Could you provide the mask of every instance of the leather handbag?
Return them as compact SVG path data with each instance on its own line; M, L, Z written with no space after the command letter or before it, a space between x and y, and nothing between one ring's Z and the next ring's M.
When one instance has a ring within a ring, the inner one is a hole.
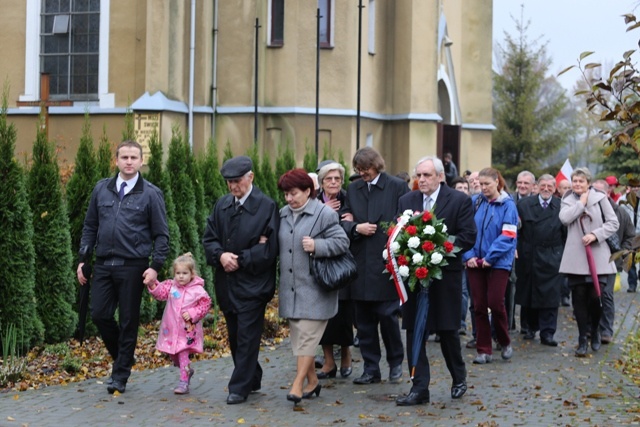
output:
M610 251L612 254L616 252L618 252L622 250L618 234L616 232L610 236L606 239L606 242L609 247ZM603 223L604 225L605 219L604 214L602 208L603 207L599 204L600 209Z
M348 250L343 254L331 257L324 257L310 256L309 261L309 271L314 280L322 290L329 292L337 291L345 287L351 282L357 278L357 263L350 250ZM313 225L312 230L315 225L319 217L319 213ZM320 235L326 230L323 230L312 237ZM323 205L320 211L326 207Z

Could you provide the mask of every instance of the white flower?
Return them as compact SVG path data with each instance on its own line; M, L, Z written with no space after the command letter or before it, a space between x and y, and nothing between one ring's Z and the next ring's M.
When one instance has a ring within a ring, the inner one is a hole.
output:
M398 271L399 274L404 278L408 277L409 275L409 268L410 267L402 265L404 266L399 266Z
M424 257L422 254L418 253L417 253L413 255L412 260L414 264L419 264L423 261Z
M385 261L389 260L388 259L388 253L386 248L385 250L383 250L382 256Z
M402 214L403 216L407 216L409 217L413 216L414 212L412 211L414 210L409 209L405 210Z
M442 232L445 233L446 233L448 229L447 228L446 224L443 223L442 226Z
M435 265L439 264L443 259L443 255L438 252L434 252L431 256L431 263Z
M435 234L436 232L435 228L433 226L429 225L426 225L424 229L424 234L429 236Z
M395 241L391 243L390 247L391 249L394 253L398 253L400 250L400 244L397 242Z
M407 242L407 246L414 249L419 247L420 245L420 239L416 236L412 236Z

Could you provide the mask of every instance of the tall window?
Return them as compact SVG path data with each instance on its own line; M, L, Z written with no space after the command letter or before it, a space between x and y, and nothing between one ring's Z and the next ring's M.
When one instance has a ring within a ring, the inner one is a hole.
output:
M269 46L283 46L284 42L284 0L271 0L270 15L270 41Z
M368 15L368 50L369 54L375 54L375 0L369 0Z
M40 71L50 75L50 99L91 100L98 99L99 40L100 22L100 0L42 0L40 35L41 39L40 64Z
M331 17L332 10L331 6L332 0L318 0L318 7L321 15L320 22L320 47L331 47L331 29L332 15Z

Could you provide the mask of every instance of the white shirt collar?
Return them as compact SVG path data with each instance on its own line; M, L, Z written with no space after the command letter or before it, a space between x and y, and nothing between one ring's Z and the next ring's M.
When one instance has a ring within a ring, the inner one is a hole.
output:
M122 183L126 181L127 185L124 190L125 194L127 194L133 189L137 182L140 175L139 172L131 179L125 181L120 175L118 172L116 183L116 190L117 192L120 188Z

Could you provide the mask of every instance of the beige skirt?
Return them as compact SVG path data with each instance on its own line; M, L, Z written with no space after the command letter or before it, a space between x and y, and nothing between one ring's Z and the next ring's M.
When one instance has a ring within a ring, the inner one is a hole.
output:
M289 319L290 333L290 339L294 356L315 356L317 348L325 330L328 320Z

